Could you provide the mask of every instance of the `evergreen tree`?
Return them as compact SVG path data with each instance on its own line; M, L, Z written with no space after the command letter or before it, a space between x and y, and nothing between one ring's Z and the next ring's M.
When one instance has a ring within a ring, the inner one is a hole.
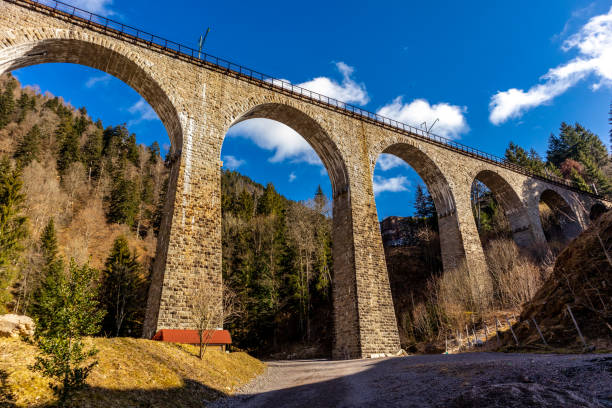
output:
M26 222L26 217L21 215L22 208L24 200L24 196L21 191L22 187L22 182L18 170L12 169L8 160L5 157L0 163L0 312L6 312L6 305L12 298L10 290L17 276L17 270L16 265L23 247L22 242L27 235Z
M558 167L568 158L573 160L580 161L581 157L590 160L598 167L605 165L608 160L608 153L606 148L598 136L583 127L579 124L569 125L564 122L561 125L559 136L551 134L547 153L547 160Z
M154 141L148 148L150 156L149 155L148 163L151 165L155 165L157 162L158 158L160 158L160 147L157 141Z
M88 134L81 157L83 163L88 172L88 179L98 179L101 174L103 143L103 131L97 128Z
M158 236L160 228L162 223L162 219L164 214L164 209L166 200L166 196L168 188L168 178L165 178L153 213L152 218L152 224L154 235Z
M140 153L138 147L136 143L136 135L132 133L124 140L125 157L137 167L140 165Z
M81 136L85 131L91 122L89 118L87 117L85 108L80 108L82 109L78 110L82 113L74 120L74 129L77 135L77 136Z
M48 110L56 111L57 107L60 105L58 96L48 100L43 104L43 108L50 109Z
M54 290L55 286L63 279L64 264L63 259L59 256L57 239L54 222L54 218L50 218L41 235L40 241L40 245L43 261L41 273L41 282L40 286L33 294L30 312L35 318L45 312L42 305L44 294Z
M259 200L257 208L257 213L262 215L279 214L282 210L282 201L280 195L276 191L272 183L268 183L265 188L262 195Z
M252 194L249 194L247 190L242 190L237 199L234 206L234 212L239 218L249 222L253 218L254 214L255 201Z
M508 162L520 165L532 171L537 174L542 174L544 170L545 164L533 148L528 152L520 146L510 142L508 147L505 152L505 157Z
M584 191L591 192L592 190L591 188L580 174L575 168L572 168L570 174L570 180L574 181L579 189Z
M51 217L48 222L43 231L41 235L41 250L43 257L44 263L44 267L48 268L59 260L57 238L55 228L54 219Z
M18 146L14 154L14 157L22 167L29 165L32 161L37 159L40 151L40 145L42 137L40 129L38 125L34 125L21 141Z
M610 180L597 165L594 164L590 158L583 156L581 161L584 166L584 172L587 179L589 183L594 183L597 189L597 193L604 195L612 194L612 184Z
M105 130L103 134L103 154L110 157L120 157L129 161L138 167L139 165L140 155L134 134L130 134L125 124L120 126L110 127Z
M126 179L123 175L119 175L114 182L111 191L109 198L109 208L107 216L109 222L125 224L129 226L133 226L138 213L139 201L139 193L136 185L133 181Z
M432 198L426 190L419 184L416 190L415 205L416 215L419 217L429 219L433 219L437 218L435 206Z
M4 92L0 96L0 129L4 128L10 121L15 109L15 102L13 93L17 85L16 81L11 76L6 85Z
M103 332L118 336L126 334L134 335L141 321L143 308L141 306L145 301L145 286L141 274L141 268L135 252L130 252L126 237L120 236L114 241L112 249L106 261L102 276L101 304L107 312L103 324Z
M33 111L35 107L35 101L36 103L35 97L30 98L27 93L22 90L22 92L17 104L20 110L18 121L20 124L24 120L26 115L29 111Z
M314 206L315 211L319 213L320 214L327 215L328 207L329 202L322 189L320 185L318 185L318 186L313 200L315 208Z
M36 316L35 340L40 352L32 368L60 383L52 382L50 386L59 398L60 405L65 406L70 394L84 385L87 377L98 361L90 361L98 351L92 348L86 349L82 337L97 334L105 311L98 309L97 292L94 286L96 271L87 265L79 266L72 260L67 275L59 274L53 285L45 286L41 292L38 305L40 311Z
M79 138L73 127L72 118L66 115L61 121L56 131L56 136L59 146L57 164L58 172L63 173L73 163L79 160Z

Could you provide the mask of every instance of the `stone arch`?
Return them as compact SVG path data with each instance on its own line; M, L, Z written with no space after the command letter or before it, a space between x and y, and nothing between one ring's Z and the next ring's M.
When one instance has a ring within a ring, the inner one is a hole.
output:
M580 220L575 212L569 204L557 191L550 189L545 189L540 195L538 203L544 202L552 211L556 217L564 240L569 241L579 235L582 230ZM551 239L548 235L546 239Z
M303 110L285 103L267 100L260 103L251 100L248 107L239 109L240 102L235 102L227 116L234 112L239 112L225 122L223 138L231 126L247 120L260 118L273 120L288 126L302 136L316 152L326 169L331 182L333 194L332 241L332 256L334 264L332 287L334 318L334 343L332 353L337 359L347 355L362 356L362 339L359 333L363 311L358 309L358 305L355 301L356 291L356 254L352 203L349 185L349 175L343 155L332 138L320 123ZM369 318L377 319L370 314ZM217 154L221 155L221 147Z
M383 148L382 153L391 154L403 160L413 168L424 181L435 205L438 218L438 225L443 266L444 270L450 270L464 263L466 259L456 208L455 200L448 181L436 163L422 150L409 143L397 142Z
M524 247L529 247L534 246L535 242L527 210L519 196L509 183L496 171L484 169L478 172L473 179L484 183L492 192L497 202L502 208L510 227L514 239L517 245Z
M177 159L183 143L183 131L182 122L172 97L162 86L157 75L152 68L154 64L144 60L121 43L111 43L103 36L98 37L89 32L82 37L88 39L62 38L74 33L64 29L47 29L32 34L32 30L14 30L6 36L13 37L8 41L2 41L0 44L12 44L0 48L0 74L29 66L47 63L70 63L97 69L115 77L131 87L145 99L155 111L164 125L172 144L172 151ZM157 323L159 312L163 273L166 264L174 207L174 201L180 160L174 160L169 176L168 191L158 238L155 261L153 265L152 281L147 302L147 313L144 324L143 335L150 338ZM36 41L31 41L32 37L40 38ZM14 38L25 39L22 43Z
M180 151L182 147L182 127L178 113L168 94L162 88L158 81L143 67L147 65L129 52L124 54L118 51L118 47L108 47L95 42L69 38L51 38L31 42L27 42L0 49L0 74L29 66L47 63L68 63L81 65L100 70L117 78L138 92L151 106L160 118L166 129L174 151Z
M271 102L265 102L254 106L234 119L230 127L244 121L257 118L274 120L287 126L294 130L307 141L317 154L323 163L330 178L334 197L347 190L348 182L348 174L344 160L338 148L331 138L317 121L301 110L287 104Z

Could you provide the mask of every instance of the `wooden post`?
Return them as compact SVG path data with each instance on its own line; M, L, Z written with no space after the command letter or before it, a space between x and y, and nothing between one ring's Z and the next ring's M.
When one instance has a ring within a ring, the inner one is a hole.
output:
M509 321L507 317L506 320L510 328L512 334L515 340L517 347L519 346L519 343L517 338L512 328L512 326Z
M500 322L499 321L496 316L495 321L495 327L497 340L497 344L498 348L500 344L499 330L499 326L501 326Z
M471 346L471 342L469 337L469 333L467 323L465 327L466 331L466 338L468 345L469 348Z
M548 345L537 323L535 319L536 318L532 318L534 324L540 336L542 341L545 346L549 346Z
M458 348L459 350L459 352L462 346L462 342L461 331L460 331L457 329Z
M567 306L566 304L569 313L572 319L576 329L583 344L586 349L587 345L583 336L575 319L572 312L570 307L568 303Z

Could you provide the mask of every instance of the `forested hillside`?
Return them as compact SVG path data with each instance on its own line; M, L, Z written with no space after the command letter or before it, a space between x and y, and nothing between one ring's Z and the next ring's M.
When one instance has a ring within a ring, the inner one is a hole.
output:
M237 173L228 171L223 173L222 179L223 243L223 267L224 279L237 294L243 309L243 316L230 326L234 337L241 346L253 351L291 353L291 346L299 343L312 345L311 354L316 355L329 354L331 345L332 326L331 305L331 285L332 273L330 204L320 188L315 192L313 199L303 203L292 202L277 193L271 183L264 187Z
M63 258L66 262L72 258L79 264L88 262L94 268L103 269L115 240L124 236L123 244L136 252L140 267L137 273L140 280L147 280L148 267L154 254L156 235L167 174L157 143L148 147L137 145L135 135L129 133L125 125L107 126L90 118L85 107L77 109L68 105L60 98L49 94L41 95L34 89L21 87L14 77L7 75L0 78L0 153L2 160L0 179L3 195L13 197L5 203L5 211L16 213L25 217L22 229L16 228L9 214L2 220L3 240L0 246L4 262L0 262L3 285L3 301L0 307L25 314L31 307L34 294L44 279L44 270L49 262L46 256ZM48 239L56 242L56 248L45 254L45 243L41 239L46 228Z

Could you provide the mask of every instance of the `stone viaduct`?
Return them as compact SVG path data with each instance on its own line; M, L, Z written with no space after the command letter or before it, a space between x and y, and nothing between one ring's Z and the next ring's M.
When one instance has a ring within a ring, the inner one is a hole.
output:
M251 118L267 118L281 122L299 132L318 153L328 172L333 190L333 252L334 266L333 295L335 330L334 358L351 358L399 351L399 341L373 191L373 170L380 153L393 154L403 159L418 172L428 187L437 208L444 270L449 270L463 264L474 274L483 273L486 263L471 209L470 188L475 179L482 181L492 190L506 214L518 245L546 244L540 221L538 205L541 200L565 214L566 232L573 237L587 225L589 210L600 198L580 191L560 180L531 175L526 170L491 156L413 128L206 55L199 58L197 51L54 1L2 0L0 4L0 74L31 65L46 63L74 63L98 69L116 77L135 89L156 111L166 128L172 144L171 178L148 301L144 335L150 337L158 328L190 328L190 297L203 279L218 284L221 302L221 228L220 153L225 134L232 125Z

